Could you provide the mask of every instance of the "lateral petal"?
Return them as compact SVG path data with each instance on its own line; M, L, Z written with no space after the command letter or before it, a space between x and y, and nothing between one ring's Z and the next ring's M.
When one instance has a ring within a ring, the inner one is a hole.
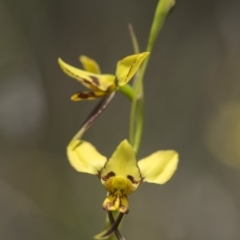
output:
M97 62L94 60L84 55L81 55L79 58L80 61L83 66L84 69L88 72L99 74L101 74L100 68Z
M144 60L149 54L149 52L141 52L143 53L131 55L124 58L117 63L116 72L117 82L119 86L123 86L124 85L129 81L131 80L131 79L135 74L139 68L141 64Z
M85 71L74 67L66 63L62 60L59 57L58 62L63 71L69 76L77 80L83 84L86 87L94 91L99 90L103 91L107 91L109 87L115 84L115 77L114 75L106 74L97 74Z
M98 175L101 170L105 164L107 160L107 158L99 153L95 147L90 143L86 141L78 140L80 139L76 139L71 141L67 147L67 153L68 159L73 168L79 172L83 172L91 174Z
M73 101L90 100L94 100L98 98L104 97L110 94L107 92L100 91L96 91L94 92L79 92L71 96L71 100Z
M149 182L153 183L162 184L166 183L172 176L177 168L178 162L178 153L175 151L171 150L168 150L164 151L158 151L143 159L138 162L138 165L144 182Z

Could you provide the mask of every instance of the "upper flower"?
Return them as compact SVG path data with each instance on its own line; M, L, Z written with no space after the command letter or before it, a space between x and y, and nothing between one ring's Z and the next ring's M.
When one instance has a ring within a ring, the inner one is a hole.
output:
M161 184L166 183L172 176L177 168L178 160L178 153L172 150L158 151L143 159L137 162L136 159L135 154L132 147L127 140L123 140L119 145L109 160L98 152L94 146L88 142L76 139L71 141L67 148L68 158L71 164L77 171L97 175L108 192L109 193L103 204L103 209L110 211L119 211L123 213L128 213L128 203L127 196L137 189L137 188L141 182L147 182Z
M76 68L66 63L60 58L58 60L59 65L65 73L71 77L76 79L82 83L86 87L92 91L88 92L79 92L75 94L71 97L71 100L77 101L85 99L90 100L105 96L116 90L120 86L127 84L135 74L144 60L149 54L149 52L143 52L143 53L131 55L124 58L117 63L115 75L107 74L101 74L99 66L94 60L89 58L85 56L80 56L80 62L82 63L83 67L86 71Z

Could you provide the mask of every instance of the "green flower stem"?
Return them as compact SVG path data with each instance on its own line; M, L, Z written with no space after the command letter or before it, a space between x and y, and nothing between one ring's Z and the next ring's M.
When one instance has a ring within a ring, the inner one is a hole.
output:
M137 154L139 149L141 140L143 125L143 96L144 98L143 91L142 81L143 75L141 70L140 73L137 78L134 85L134 97L132 103L130 115L130 123L129 140L131 145L132 145L135 152ZM148 59L144 60L147 61L147 60Z
M144 97L143 84L143 80L145 73L150 58L150 54L149 56L143 63L139 71L139 75L137 75L136 83L133 88L134 88L134 96L131 109L130 117L129 140L134 149L137 155L140 146L143 128L143 107ZM175 0L160 0L157 6L152 24L146 50L151 53L156 40L159 33L162 28L166 18L168 14L171 9L175 4Z
M143 112L144 95L143 86L143 82L144 76L146 71L150 56L143 62L143 63L134 81L133 88L128 84L119 88L119 91L126 95L132 102L130 116L129 140L136 154L137 154L140 146L143 128L144 117ZM169 12L174 5L176 0L160 0L157 6L151 28L147 46L146 51L151 53L156 40L159 33L162 28L166 18ZM134 52L137 53L139 52L139 47L138 42L131 24L129 26L130 36L131 36ZM113 234L108 240L112 240L116 238ZM108 220L108 228L110 223Z
M149 38L148 40L147 51L149 51L151 52L154 45L156 39L159 33L162 28L166 18L171 9L174 7L176 0L160 0L157 6L154 17L150 32Z
M141 98L141 96L143 93L142 89L139 89L143 87L141 87L138 80L139 78L139 72L138 70L134 79L133 83L134 95L139 93L138 97L137 94L135 99L134 97L133 99L134 103L132 103L132 106L130 114L130 125L129 130L130 128L130 133L129 139L130 143L133 143L135 141L133 140L134 136L135 128L133 127L137 126L137 129L141 130L143 127L143 118L141 118L141 117L143 113L143 98ZM137 38L132 25L130 24L128 25L129 29L130 35L132 42L134 53L136 54L140 52L140 50ZM135 133L138 139L141 139L141 131L139 131ZM134 149L135 152L139 151L137 150L139 149ZM138 119L138 122L135 122L136 119ZM138 102L137 98L140 97ZM140 118L137 117L140 116Z
M119 91L125 95L126 96L127 96L130 101L132 101L134 97L134 91L132 87L128 84L125 85L120 87L119 86Z

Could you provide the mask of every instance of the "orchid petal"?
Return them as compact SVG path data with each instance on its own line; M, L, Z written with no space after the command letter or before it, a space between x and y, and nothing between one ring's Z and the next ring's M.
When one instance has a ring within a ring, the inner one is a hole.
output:
M92 92L88 92L84 91L86 92L79 92L71 96L71 100L73 101L90 100L94 100L98 98L104 97L110 94L108 92L98 91Z
M83 67L85 70L85 71L98 74L101 74L100 68L97 62L94 60L84 55L81 55L79 58L80 61L83 66Z
M96 175L99 175L99 173L105 164L107 160L106 157L100 154L93 145L86 141L78 140L80 139L75 139L70 142L67 148L67 153L68 159L73 167L73 168L79 172L83 172Z
M107 162L101 173L102 179L106 179L109 175L116 177L122 177L125 179L129 179L132 183L137 184L138 184L141 178L140 179L140 174L139 169L137 165L135 154L132 147L127 140L123 140L119 145L115 151L112 156ZM117 184L116 182L114 185Z
M115 77L114 75L106 74L97 74L88 72L74 67L66 63L59 58L58 61L59 64L63 71L69 76L79 81L86 87L94 91L99 90L103 91L107 91L109 87L114 85L115 83Z
M166 183L173 175L177 168L178 160L178 154L176 151L170 150L166 150L168 151L158 151L143 159L138 162L138 165L144 182L149 182L153 183L162 184Z
M131 55L126 57L119 61L118 60L116 71L117 82L119 86L122 86L129 82L131 79L135 74L139 68L141 64L144 60L149 54L149 52L141 52L143 53Z

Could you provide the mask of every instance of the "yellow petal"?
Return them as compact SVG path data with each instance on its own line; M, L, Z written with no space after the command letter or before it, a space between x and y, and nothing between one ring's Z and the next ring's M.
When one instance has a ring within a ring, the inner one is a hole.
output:
M160 151L156 152L145 158L139 161L138 163L143 181L148 182L160 184L163 184L167 182L172 176L177 168L178 160L178 153L172 150L169 150L165 151Z
M121 60L117 63L116 74L118 85L121 86L125 85L135 74L139 68L141 64L144 60L149 54L149 52L142 52L144 53L136 54L128 56Z
M110 193L104 201L103 204L103 209L107 210L108 211L115 211L119 209L120 205L120 197L118 196L114 196L111 194Z
M120 209L119 207L119 212L125 213L126 215L129 211L129 204L127 199L126 196L123 196L121 200Z
M99 74L101 73L100 68L97 62L94 60L84 55L81 55L79 58L79 59L82 64L84 69L88 72Z
M58 61L59 64L63 71L69 76L79 81L86 87L94 91L99 90L103 91L107 91L109 87L115 85L115 77L114 75L106 74L96 74L85 71L82 70L74 67L66 63L59 58Z
M71 96L71 100L73 101L90 100L94 100L98 98L104 97L108 95L109 95L109 93L101 91L98 91L94 92L80 92L75 94Z
M71 165L79 172L83 172L91 174L98 175L101 170L106 162L106 157L100 154L93 145L88 142L76 139L71 141L67 147L67 155Z
M103 205L103 209L109 211L118 211L127 214L129 210L129 206L128 201L126 196L121 194L122 193L118 194L113 193L115 194L109 194L105 200L104 199Z
M137 187L141 179L139 169L137 165L135 154L132 147L128 142L127 140L123 140L119 145L115 151L112 156L107 162L101 173L101 179L103 184L107 181L109 177L115 177L113 180L114 182L113 186L121 184L117 181L121 178L115 178L117 177L123 177L124 179L128 179L135 188ZM122 182L124 181L119 181Z

